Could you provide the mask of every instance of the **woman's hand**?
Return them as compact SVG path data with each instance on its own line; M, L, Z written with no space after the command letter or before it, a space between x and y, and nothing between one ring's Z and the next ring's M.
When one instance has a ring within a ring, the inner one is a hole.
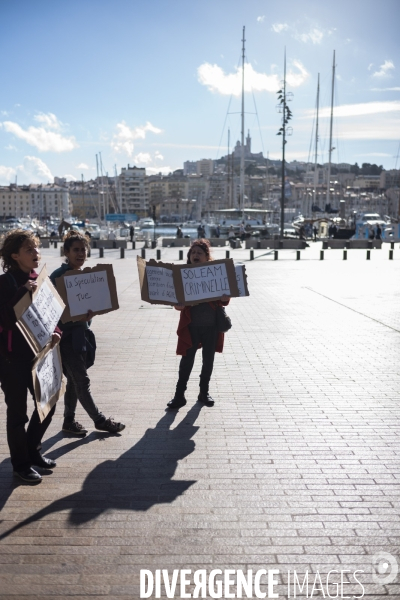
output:
M61 336L57 333L53 333L52 336L50 348L52 349L53 348L60 342Z
M178 303L174 305L174 308L177 310L182 311L185 307L186 306L182 303Z
M223 296L222 294L221 301L224 302L228 302L230 300L230 296L229 296L225 294Z
M92 310L88 310L87 314L83 316L80 320L81 321L87 322L91 320L94 316L94 314Z
M27 290L31 292L35 291L37 287L37 283L36 280L28 280L24 286Z

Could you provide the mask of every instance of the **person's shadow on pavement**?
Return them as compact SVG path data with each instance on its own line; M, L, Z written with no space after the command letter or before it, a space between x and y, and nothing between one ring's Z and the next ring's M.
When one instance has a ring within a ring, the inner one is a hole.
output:
M58 500L24 520L9 530L0 535L0 540L27 525L58 511L70 509L69 520L70 524L79 525L88 522L104 512L114 509L140 511L145 511L154 505L160 503L171 503L193 485L197 480L173 480L179 462L194 451L195 443L192 438L200 427L194 425L203 405L198 403L189 410L186 416L174 430L171 427L177 415L177 411L167 411L159 421L154 429L148 429L142 438L131 448L116 460L107 460L95 467L87 476L80 491Z

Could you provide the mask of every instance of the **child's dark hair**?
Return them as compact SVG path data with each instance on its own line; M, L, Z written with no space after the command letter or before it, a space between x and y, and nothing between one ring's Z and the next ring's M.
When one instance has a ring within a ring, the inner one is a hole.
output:
M207 258L207 261L211 261L212 259L210 247L210 243L207 239L201 238L202 239L197 239L193 241L191 245L187 254L187 264L191 264L191 260L190 260L192 249L196 246L200 247L205 253Z
M71 230L66 233L63 239L64 248L64 252L69 251L72 246L75 242L80 242L84 244L86 250L89 250L89 242L87 236L82 233L75 230Z
M39 246L40 240L34 232L30 230L15 229L8 232L1 240L0 254L3 271L4 273L11 269L15 269L19 268L18 263L12 258L12 254L18 254L21 248L26 241L31 241L35 246Z

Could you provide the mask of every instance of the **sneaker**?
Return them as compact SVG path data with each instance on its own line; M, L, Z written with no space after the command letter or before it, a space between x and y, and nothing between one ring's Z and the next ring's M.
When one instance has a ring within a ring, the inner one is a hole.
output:
M110 433L114 433L112 434L118 433L125 429L125 424L117 422L114 421L112 417L105 419L97 423L95 423L95 428L100 431L104 431Z
M212 397L207 393L207 394L200 392L198 397L198 401L202 403L206 406L210 407L214 406L214 401Z
M62 427L62 431L66 432L73 435L80 436L85 436L88 432L81 424L75 421L69 422L65 422L65 420Z
M19 471L14 471L14 475L18 477L23 481L29 484L37 484L41 482L42 481L42 477L31 467L30 468Z
M186 405L187 402L184 396L180 397L175 396L172 400L167 403L167 407L171 409L178 409Z

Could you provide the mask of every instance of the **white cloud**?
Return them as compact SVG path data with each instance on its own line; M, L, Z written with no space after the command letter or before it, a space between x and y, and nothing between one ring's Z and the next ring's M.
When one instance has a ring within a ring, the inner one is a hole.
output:
M289 29L289 25L286 23L276 23L272 25L272 30L276 32L277 33L281 33L281 32Z
M33 118L44 126L37 127L31 126L24 130L18 123L10 121L5 121L0 124L7 132L11 133L20 139L44 152L50 151L55 152L63 152L72 150L78 146L74 137L64 137L59 131L61 128L61 123L54 114L50 113L46 114L40 113Z
M400 91L400 87L392 87L390 88L371 88L371 91Z
M153 155L151 153L143 152L137 154L133 158L136 164L141 164L146 165L146 169L151 170L154 168L157 173L161 167L157 167L155 166L158 161L163 161L164 159L163 155L157 150Z
M374 65L375 64L371 63L368 65L368 71L371 71Z
M14 146L10 144L9 145L4 147L5 149L6 150L17 151L17 148Z
M352 117L364 115L381 114L383 113L400 112L400 101L388 101L386 102L371 102L365 103L344 105L334 108L334 117ZM319 115L322 118L326 118L330 117L330 107L325 107L320 110ZM315 112L311 110L307 112L307 117L313 117Z
M133 156L134 146L134 140L139 139L145 139L147 132L158 134L162 132L162 130L154 126L148 121L146 125L134 128L131 128L123 121L116 125L117 131L114 135L111 144L112 149L118 153L124 153L131 157Z
M235 73L227 74L217 64L203 63L198 69L198 80L201 84L206 86L210 91L225 95L231 95L238 96L241 94L242 82L242 67L237 67ZM256 91L263 91L274 92L278 90L280 86L280 80L277 74L268 75L264 73L259 73L255 71L250 63L246 63L244 76L245 88L245 92ZM297 87L301 85L310 75L300 61L293 61L293 65L297 70L297 72L289 69L287 76L287 81L290 86Z
M316 28L312 28L308 33L301 33L295 32L293 36L296 39L301 42L306 43L310 42L314 44L319 44L321 43L324 36L324 32L321 30Z
M17 175L18 184L43 183L48 183L49 181L53 181L53 176L48 166L39 158L31 156L25 156L24 159L23 164L17 166L16 168L12 167L0 166L0 185L8 185L14 182Z
M392 157L392 155L388 153L381 153L378 152L374 153L369 153L357 154L354 156L361 157L370 157L368 156L375 157Z
M34 118L37 122L41 123L46 127L51 129L60 130L62 125L62 124L58 119L53 113L38 113Z
M67 180L70 180L75 181L78 179L73 175L69 174L66 174L62 176Z
M15 181L16 169L15 169L11 167L1 166L0 164L0 185L9 185L10 183Z
M303 43L311 43L315 45L320 44L325 36L330 36L336 29L324 29L316 25L312 26L308 31L299 31L297 27L286 23L276 23L272 25L272 30L276 33L281 33L284 31L288 31L293 38Z
M258 16L257 18L257 22L264 22L265 18L265 15L261 15L263 16Z
M18 181L21 175L28 183L46 183L49 181L53 181L53 176L49 168L40 158L31 156L25 156L23 164L17 167Z
M376 140L389 140L398 141L398 133L400 126L400 119L396 119L388 115L374 115L373 117L363 118L355 118L340 127L339 139L350 140L363 140L367 141Z
M75 168L79 169L88 170L90 167L85 163L81 163Z
M156 174L160 173L163 175L167 175L170 173L174 170L176 170L168 166L164 166L166 167L146 167L146 173L149 174Z
M138 163L147 164L153 161L150 153L139 153L134 157L135 163Z
M334 109L334 118L337 131L336 138L347 140L398 140L398 133L400 129L400 101L389 101L387 102L370 102L362 104L344 105L338 107ZM320 111L320 115L327 120L330 116L330 107L325 107ZM314 110L305 111L306 119L310 119L314 117Z
M385 60L385 62L380 66L378 71L374 72L371 76L381 78L387 77L391 77L390 71L394 69L395 68L394 63L390 60Z

